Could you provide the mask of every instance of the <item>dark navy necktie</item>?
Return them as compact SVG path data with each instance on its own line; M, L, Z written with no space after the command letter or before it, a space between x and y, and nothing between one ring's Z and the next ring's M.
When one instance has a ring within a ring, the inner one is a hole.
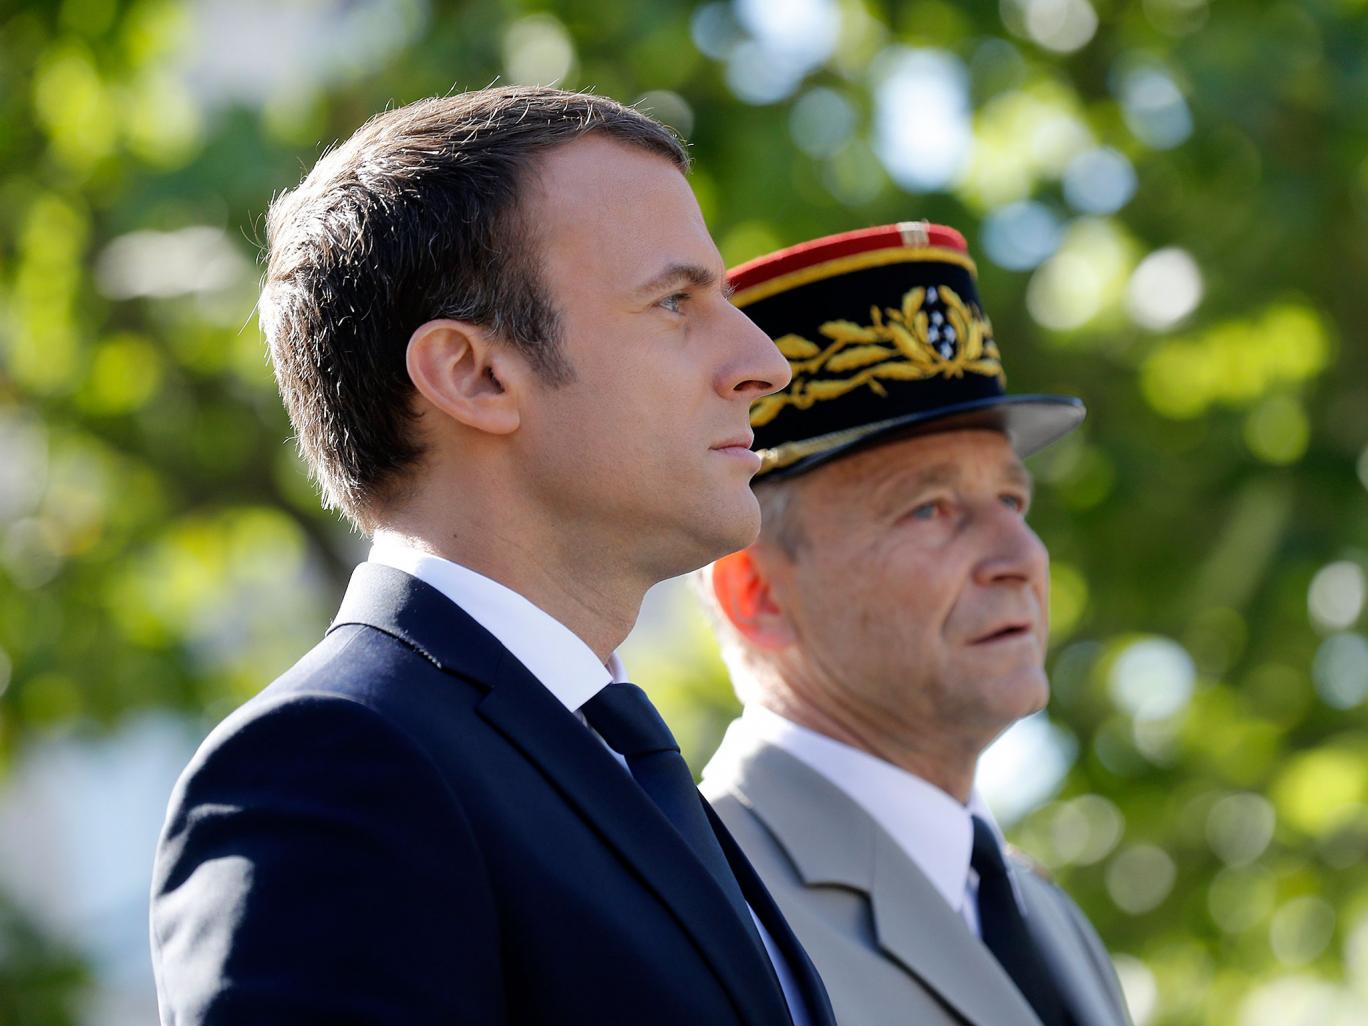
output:
M701 805L702 800L673 735L643 690L629 682L610 683L581 707L587 721L612 749L622 755L636 781L689 845L726 896L763 955L764 949L737 881Z
M1049 969L1042 959L1017 901L1004 857L993 831L983 819L974 816L973 821L973 843L971 863L978 875L978 901L980 928L982 939L1035 1011L1044 1026L1068 1026L1071 1022Z

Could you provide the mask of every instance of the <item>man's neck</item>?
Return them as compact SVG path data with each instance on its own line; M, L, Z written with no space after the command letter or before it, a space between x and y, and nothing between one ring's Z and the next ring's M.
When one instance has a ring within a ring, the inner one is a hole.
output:
M846 710L833 711L800 701L789 695L767 691L760 701L766 708L796 724L872 755L928 782L964 805L968 804L971 796L980 749L968 744L958 748L941 739L939 744L927 743L926 739L895 737L886 729L886 725Z
M439 529L413 522L393 522L375 532L376 543L402 544L457 563L518 593L573 632L605 663L634 626L647 585L627 580L628 575L587 557L583 551L567 553L564 537L537 537L534 532L511 525L506 518L499 524L446 521Z

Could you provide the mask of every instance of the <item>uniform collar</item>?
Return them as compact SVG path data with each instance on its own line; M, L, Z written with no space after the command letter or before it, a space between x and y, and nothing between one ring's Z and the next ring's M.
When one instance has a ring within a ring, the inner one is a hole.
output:
M972 827L970 816L985 818L1002 844L1000 832L980 794L975 788L967 806L921 778L875 756L797 724L753 702L731 728L749 740L767 742L787 752L822 775L867 812L917 866L951 908L962 916L971 877Z

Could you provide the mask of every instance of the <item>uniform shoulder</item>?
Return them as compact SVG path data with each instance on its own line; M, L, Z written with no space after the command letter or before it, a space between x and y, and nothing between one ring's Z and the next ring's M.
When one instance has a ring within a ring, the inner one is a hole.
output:
M1055 887L1059 887L1051 871L1038 860L1023 850L1012 844L1008 843L1005 847L1007 858L1018 867L1041 881Z

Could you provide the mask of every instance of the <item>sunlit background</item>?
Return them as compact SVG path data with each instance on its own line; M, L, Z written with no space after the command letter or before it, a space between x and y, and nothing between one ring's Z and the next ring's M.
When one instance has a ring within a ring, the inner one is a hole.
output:
M499 81L587 87L647 107L691 142L695 190L728 262L833 231L925 216L967 233L1013 389L1079 393L1092 409L1083 431L1032 461L1041 491L1033 521L1052 549L1052 708L1009 732L984 759L982 784L1012 838L1049 868L1083 905L1112 950L1139 1026L1340 1026L1368 1023L1368 642L1364 628L1368 514L1368 8L1364 1L1020 0L975 3L808 0L427 3L422 0L9 0L0 26L0 1024L138 1026L155 1020L145 921L151 853L172 780L206 729L304 652L325 626L363 543L320 510L288 440L254 315L261 217L273 191L293 185L327 145L388 104ZM700 768L735 708L712 644L683 583L654 591L626 654Z

